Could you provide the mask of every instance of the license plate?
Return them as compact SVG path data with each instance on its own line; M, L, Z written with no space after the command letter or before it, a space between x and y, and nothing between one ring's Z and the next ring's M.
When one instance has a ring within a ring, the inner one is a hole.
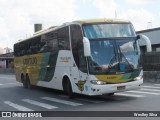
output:
M125 86L117 86L117 90L124 90L125 88Z

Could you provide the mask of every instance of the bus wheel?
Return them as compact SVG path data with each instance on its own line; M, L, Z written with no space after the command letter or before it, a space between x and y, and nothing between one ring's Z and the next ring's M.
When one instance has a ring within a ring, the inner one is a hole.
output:
M27 88L27 82L23 74L21 77L22 84L23 82L23 87L26 88Z
M31 83L30 85L30 80L28 75L26 75L26 80L27 88L31 89L32 87Z
M74 97L74 93L73 95L71 84L69 79L67 77L67 84L66 85L67 93L70 99L73 99Z

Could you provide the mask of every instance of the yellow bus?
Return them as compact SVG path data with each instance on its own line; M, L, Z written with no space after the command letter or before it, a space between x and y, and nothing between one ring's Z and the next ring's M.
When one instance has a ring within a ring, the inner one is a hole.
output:
M139 88L143 81L143 70L140 61L140 49L138 43L139 38L136 34L134 29L130 21L126 20L114 19L93 19L91 20L83 20L75 21L58 26L35 33L32 37L26 39L18 42L14 44L14 62L15 68L16 80L23 83L24 88L29 88L33 85L62 90L68 93L69 98L73 98L75 93L88 95L90 96L107 94L112 95L117 92L120 92Z

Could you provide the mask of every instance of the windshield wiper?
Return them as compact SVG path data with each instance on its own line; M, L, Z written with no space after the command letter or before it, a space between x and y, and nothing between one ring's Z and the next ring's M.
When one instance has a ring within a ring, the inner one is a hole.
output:
M114 55L111 59L108 66L108 71L110 71L113 66L114 68L114 65L113 64L117 62L117 56L115 55L117 55L116 51L115 46L113 46L114 48ZM115 69L115 71L116 71L116 70Z
M120 46L118 44L118 49L120 53L120 56L119 65L121 60L122 63L122 57L123 57L129 66L132 71L134 71L134 67L133 69L131 65L125 56L121 51Z

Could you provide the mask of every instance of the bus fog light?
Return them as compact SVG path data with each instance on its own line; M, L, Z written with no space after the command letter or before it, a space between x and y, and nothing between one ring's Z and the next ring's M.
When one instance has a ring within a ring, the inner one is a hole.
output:
M96 80L92 80L90 81L92 84L99 85L103 85L108 83L102 81Z

